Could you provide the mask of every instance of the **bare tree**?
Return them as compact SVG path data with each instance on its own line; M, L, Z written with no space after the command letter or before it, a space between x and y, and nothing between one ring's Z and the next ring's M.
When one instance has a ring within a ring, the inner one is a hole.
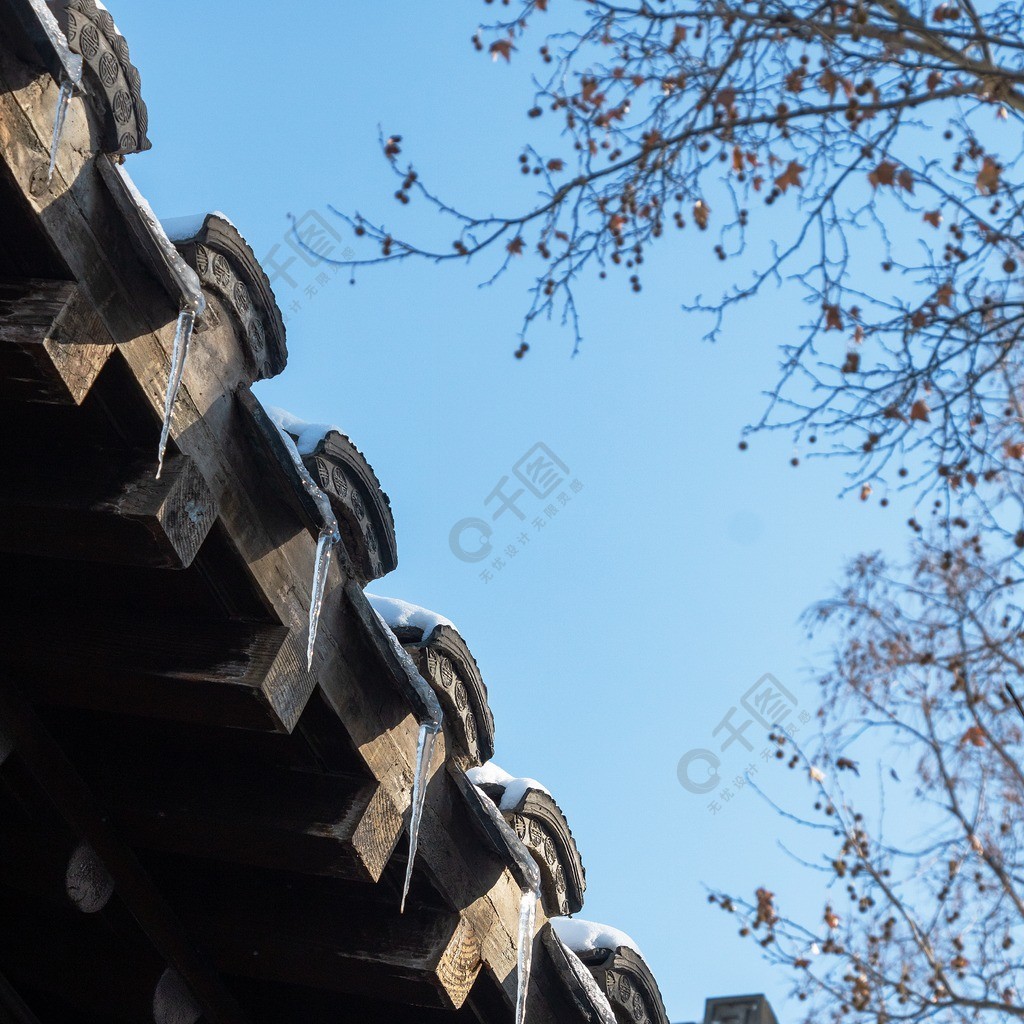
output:
M808 773L814 809L807 817L788 816L833 837L834 849L807 864L823 874L827 895L818 920L800 923L785 916L770 889L760 888L750 902L715 893L709 898L742 918L741 934L758 940L769 958L796 971L795 991L810 1005L807 1020L993 1022L1024 1017L1024 963L1019 946L1024 926L1024 776L1021 763L1022 719L1006 686L1018 686L1024 669L1024 606L1020 603L1021 572L1015 560L988 552L978 534L956 526L957 543L918 541L915 563L892 572L877 554L855 560L841 593L812 610L812 625L836 630L834 667L821 678L823 737L818 751L792 753L789 767ZM876 779L859 780L857 749L894 751L910 770L904 780L888 764L878 767ZM777 756L785 757L794 744L779 730Z
M977 4L972 0L735 0L574 1L506 0L492 5L507 16L475 33L473 46L496 61L523 61L534 74L528 118L556 118L555 132L536 122L534 135L553 142L524 145L517 167L540 187L535 201L509 213L472 213L431 191L403 156L400 135L381 138L403 204L426 201L439 215L440 241L433 245L386 231L380 219L338 212L370 247L348 263L354 266L418 258L441 262L492 258L487 277L498 277L514 260L534 260L537 269L515 355L526 353L525 333L539 317L559 316L581 342L582 330L576 287L586 274L615 279L638 293L650 245L673 231L697 232L684 251L695 262L707 252L736 265L735 285L710 303L682 294L684 312L708 315L707 335L719 336L729 311L777 283L806 299L811 315L783 347L781 376L758 428L787 428L806 446L821 438L855 457L855 485L911 483L924 470L926 481L969 490L998 480L1024 456L1017 390L1024 305L1020 276L1024 41L1020 3Z
M1024 968L1018 948L1024 929L1022 725L1009 686L1023 691L1024 410L1021 405L1024 317L1020 248L1024 215L1024 10L1020 3L961 0L558 0L507 0L490 8L504 15L472 36L483 56L525 65L534 80L527 110L531 139L517 155L519 172L539 186L535 199L508 213L475 213L432 191L404 158L398 134L381 138L402 205L423 201L438 214L440 241L430 244L387 230L379 218L339 213L369 247L353 266L406 260L487 261L487 281L522 259L536 268L515 355L524 356L529 327L544 316L567 323L578 350L583 334L578 285L588 274L640 293L651 246L682 231L689 260L711 254L735 269L730 287L710 301L680 295L687 318L705 317L709 338L729 331L729 313L775 285L805 301L810 315L793 325L763 417L749 428L790 430L804 450L846 453L862 499L902 485L933 494L935 522L926 529L914 518L914 561L890 568L879 555L857 559L841 593L812 612L814 628L834 630L835 663L822 679L822 747L806 754L778 731L779 756L808 774L815 808L798 820L835 847L808 866L823 873L829 896L815 922L787 918L767 886L749 900L713 894L773 960L792 969L810 1021L997 1021L1024 1017ZM882 768L865 793L856 757L872 764L886 748L910 764L906 782Z

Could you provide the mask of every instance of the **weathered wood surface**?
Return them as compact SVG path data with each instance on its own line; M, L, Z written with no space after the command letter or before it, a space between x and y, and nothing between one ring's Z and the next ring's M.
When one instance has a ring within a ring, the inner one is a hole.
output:
M45 461L13 462L14 451L4 454L3 486L0 490L0 550L51 557L176 569L190 565L217 518L217 503L191 458L172 454L165 461L162 477L156 478L153 454L109 452L84 456L77 452L57 453Z
M77 286L69 282L36 280L0 280L0 364L7 372L4 378L4 394L19 393L12 385L21 385L20 393L29 400L62 404L81 404L115 348L101 319ZM19 357L24 371L18 376Z

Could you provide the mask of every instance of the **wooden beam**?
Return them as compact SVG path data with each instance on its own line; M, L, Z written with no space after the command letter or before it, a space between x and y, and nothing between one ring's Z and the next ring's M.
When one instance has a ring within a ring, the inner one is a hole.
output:
M95 782L118 827L134 846L292 872L370 882L378 880L387 860L378 853L381 843L392 849L401 831L401 817L382 808L378 784L372 779L259 765L251 759L171 764L155 754L132 771L132 767L112 758Z
M193 864L182 870L180 889L162 872L161 882L175 908L223 973L302 985L344 993L354 993L423 1006L457 1009L465 1002L482 965L479 937L471 923L460 912L408 904L403 916L389 893L381 895L315 879L293 879L284 887L279 877L228 869L208 871L205 866Z
M155 434L163 412L178 306L145 264L134 256L128 224L105 186L86 147L63 145L50 186L44 179L52 126L52 108L46 109L37 89L25 87L25 68L8 48L0 46L0 158L53 249L69 261L70 272L99 313L127 368L137 383ZM217 501L223 523L262 598L280 622L297 633L306 629L316 544L295 518L291 503L266 487L268 463L246 438L234 393L252 377L244 345L235 335L230 317L197 333L175 406L170 436L180 452L192 458ZM293 670L275 680L271 700L285 730L293 728L316 680L297 660ZM68 111L66 133L91 131L87 106L75 96ZM336 587L341 577L335 566L329 586Z
M181 975L210 1024L245 1024L245 1017L232 996L197 952L178 921L131 851L115 833L108 819L61 749L45 730L30 706L9 678L0 676L0 719L13 736L22 762L48 796L71 830L81 836L102 860L114 881L116 890L161 958Z
M367 600L349 584L324 601L322 659L318 676L325 701L335 711L370 770L397 809L406 814L411 792L417 733L416 719L407 709L413 686L395 677L403 670L380 626L368 613L356 615L352 606ZM444 767L449 757L443 734L438 739L421 829L417 873L424 872L449 906L461 908L479 936L485 967L498 984L508 1007L515 1006L518 921L521 890L500 852L480 841L465 797ZM547 1019L541 1007L536 1010L538 1024ZM538 910L537 929L545 922L544 913Z
M84 615L78 618L65 617L55 628L60 637L43 635L38 618L0 617L0 663L25 674L32 698L60 705L244 728L274 730L283 728L268 691L278 676L286 674L298 659L288 630L280 625L228 621L173 619L142 622L104 617L95 620Z
M16 452L8 450L2 459L4 485L0 494L0 550L21 554L176 569L190 565L217 518L217 504L194 462L185 455L168 456L160 479L156 479L153 452L125 457L115 452L93 453L69 452L44 459L15 459Z
M81 404L115 347L101 319L78 287L73 282L31 279L0 281L0 365L9 372L3 376L3 393L33 401L58 404Z

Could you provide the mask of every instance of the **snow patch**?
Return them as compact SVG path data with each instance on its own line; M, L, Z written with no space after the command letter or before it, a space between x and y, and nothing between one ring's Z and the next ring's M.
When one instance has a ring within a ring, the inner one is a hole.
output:
M569 949L576 953L584 953L597 949L615 949L619 947L629 948L642 957L643 955L635 941L623 932L613 927L577 918L555 917L550 920L552 926L558 936Z
M178 242L188 240L196 236L202 229L208 217L214 216L226 222L237 230L237 228L223 212L219 211L171 218L161 219L161 223L169 238L173 241Z
M366 593L366 597L375 610L393 631L402 628L413 628L421 630L425 639L438 625L444 625L456 630L453 622L445 617L431 611L396 598L385 597Z
M333 424L311 423L303 420L283 409L275 407L267 407L267 411L281 429L296 437L296 446L301 455L307 455L312 454L322 439L331 431L344 434L341 428Z
M550 796L550 791L542 784L533 778L515 778L491 760L484 765L468 769L466 775L475 786L490 784L504 786L504 791L500 803L500 810L505 811L513 811L529 790L538 790Z

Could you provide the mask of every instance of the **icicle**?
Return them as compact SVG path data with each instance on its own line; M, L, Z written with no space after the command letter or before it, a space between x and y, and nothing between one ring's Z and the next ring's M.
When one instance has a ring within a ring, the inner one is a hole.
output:
M540 897L539 884L537 890L524 889L521 897L518 932L517 967L517 988L515 1024L525 1024L526 1005L532 966L533 942L537 903Z
M307 670L311 669L319 621L334 545L340 541L340 531L328 498L312 479L289 435L290 453L302 480L303 486L314 500L321 517L321 528L319 532L312 583L308 622L307 655Z
M411 811L409 829L409 853L399 913L404 913L405 904L410 886L415 858L429 772L439 727L436 723L427 721L420 724L418 737L416 765L411 802Z
M423 714L419 728L416 763L412 794L409 833L410 845L400 909L403 913L410 885L418 843L419 831L425 800L427 782L437 736L441 729L444 716L436 695L431 687L421 675L410 657L378 609L370 601L369 606L380 627L381 636L391 648L409 682L418 695L424 707Z
M160 478L162 471L165 453L170 431L172 413L181 381L196 314L192 309L183 308L178 317L172 349L171 367L166 390L163 422L158 449L158 465L156 477Z
M307 646L307 670L311 669L320 614L334 545L340 541L340 531L328 498L315 482L304 464L294 440L280 422L278 417L272 417L295 469L306 491L314 501L321 519L311 591Z
M336 535L325 525L320 531L317 547L310 604L307 649L307 670L311 669L321 608Z
M75 86L70 79L64 78L61 85L56 108L47 175L47 185L51 182L55 167L56 158L70 100Z

